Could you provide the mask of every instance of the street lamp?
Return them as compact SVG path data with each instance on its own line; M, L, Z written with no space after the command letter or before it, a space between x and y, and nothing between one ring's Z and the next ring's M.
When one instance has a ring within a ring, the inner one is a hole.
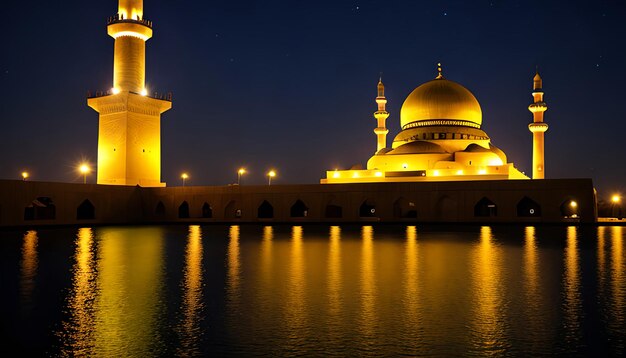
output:
M267 175L268 175L268 185L271 185L271 182L272 178L276 176L276 172L274 170L270 170Z
M86 177L87 175L90 171L90 167L86 164L81 164L79 168L80 173L84 174L83 175L84 180L84 184L86 184Z
M182 180L182 185L184 188L185 184L186 179L190 178L189 177L187 173L183 173L181 176Z
M240 168L238 171L238 178L237 183L239 186L241 179L242 175L246 173L246 170L244 168Z
M29 177L29 173L25 171L24 171L20 174L22 175L23 181L27 181L25 180Z
M621 199L620 195L616 194L615 194L611 197L612 207L612 212L613 216L617 217L619 212L621 208L619 205L621 201ZM616 214L615 206L618 205L618 209Z

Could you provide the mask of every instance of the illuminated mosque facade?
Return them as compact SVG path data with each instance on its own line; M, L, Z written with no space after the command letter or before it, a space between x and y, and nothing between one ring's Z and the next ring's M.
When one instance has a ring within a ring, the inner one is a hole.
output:
M355 167L348 170L328 170L325 178L321 180L321 184L385 182L458 181L524 179L530 179L508 161L505 153L491 142L491 138L482 130L482 110L476 98L468 89L457 83L445 78L440 64L436 78L419 86L411 92L402 105L400 114L401 130L392 141L391 149L387 147L387 135L386 120L389 114L386 110L386 100L382 79L378 82L376 102L378 107L374 115L377 121L377 127L373 130L377 138L377 149L374 155L368 160L366 169ZM544 179L544 153L543 136L548 127L543 121L543 114L548 107L543 101L542 80L538 73L534 77L533 96L536 101L528 107L535 119L528 127L533 134L533 179Z

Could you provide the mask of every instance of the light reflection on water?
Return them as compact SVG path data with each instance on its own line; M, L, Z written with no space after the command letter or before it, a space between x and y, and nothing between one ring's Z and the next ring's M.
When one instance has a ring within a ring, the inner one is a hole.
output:
M578 227L518 227L511 229L484 227L453 231L406 226L321 227L317 226L194 226L183 227L80 228L70 240L31 230L20 237L18 290L21 324L61 328L54 332L58 344L39 353L67 356L104 356L295 355L529 355L591 353L623 355L626 338L626 286L623 227L611 227L585 231ZM50 260L49 252L41 248L43 240L53 240L72 246L70 277L40 281L42 261ZM64 313L62 322L38 322L24 313L28 307L42 307ZM70 287L53 287L46 290L65 292L63 308L33 293L40 289L67 281Z

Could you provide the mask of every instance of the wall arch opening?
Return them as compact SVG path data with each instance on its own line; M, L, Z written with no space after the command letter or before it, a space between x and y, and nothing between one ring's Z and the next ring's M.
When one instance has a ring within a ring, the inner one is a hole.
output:
M189 205L187 201L183 201L179 207L178 210L178 217L181 218L190 218Z
M493 217L497 216L497 208L496 204L489 199L484 197L476 203L474 207L474 216L479 217Z
M85 199L77 208L77 220L90 220L95 219L95 208L93 204L87 199Z
M291 207L290 212L290 216L293 217L307 217L308 215L308 208L302 200L298 199Z
M202 207L201 211L202 215L202 218L212 218L213 210L211 206L206 202L205 202Z
M375 217L377 216L376 211L376 206L374 202L368 199L364 201L361 205L359 209L359 217Z
M417 218L417 211L414 203L405 198L401 197L394 202L393 207L393 213L395 218Z
M25 208L24 213L24 220L52 220L56 218L56 207L53 201L50 197L37 197Z
M517 217L541 217L541 207L538 203L526 196L525 196L517 203Z
M266 200L264 200L258 208L257 215L258 218L264 218L262 219L273 218L274 216L274 209L272 205Z

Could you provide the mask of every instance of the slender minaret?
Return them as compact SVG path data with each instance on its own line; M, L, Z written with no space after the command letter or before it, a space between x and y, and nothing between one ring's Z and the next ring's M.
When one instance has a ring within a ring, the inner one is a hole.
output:
M532 95L534 99L534 103L530 104L528 108L533 114L533 123L529 124L529 129L533 134L533 179L545 179L544 149L544 134L548 129L548 125L544 121L544 113L547 109L547 105L543 100L544 93L542 89L542 81L541 77L537 71L533 79L533 90Z
M152 37L152 22L145 19L143 15L143 0L119 0L118 14L108 19L107 34L115 39L113 73L113 88L105 93L98 93L88 99L88 106L99 112L97 183L115 185L138 185L146 187L165 186L161 181L160 115L171 108L171 96L148 96L148 90L145 85L145 42Z
M378 110L374 112L374 116L377 121L377 127L373 130L377 137L377 153L382 149L386 148L386 137L389 131L386 127L386 120L390 114L386 110L386 105L387 101L384 92L384 86L382 82L382 78L380 78L377 88L377 93L376 102L378 106Z

